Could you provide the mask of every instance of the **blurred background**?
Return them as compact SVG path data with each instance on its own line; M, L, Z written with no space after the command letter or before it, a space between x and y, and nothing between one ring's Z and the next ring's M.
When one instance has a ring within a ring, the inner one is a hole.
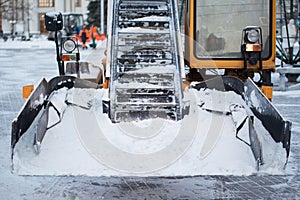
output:
M23 40L29 40L34 35L47 35L48 33L44 25L45 17L45 13L53 11L61 11L65 16L65 25L64 29L67 33L69 28L76 30L76 28L80 27L84 24L97 26L100 33L106 33L106 10L107 0L99 0L95 1L85 0L0 0L0 38L8 39L11 38L19 38Z

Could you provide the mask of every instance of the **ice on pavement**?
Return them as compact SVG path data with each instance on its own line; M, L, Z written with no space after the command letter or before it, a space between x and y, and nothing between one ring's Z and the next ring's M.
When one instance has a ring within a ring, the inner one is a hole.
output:
M102 99L107 99L107 89L82 89L74 88L70 89L62 88L50 97L50 101L62 110L62 122L48 130L42 144L40 153L36 154L33 148L35 122L15 146L13 161L13 172L22 175L75 175L98 176L183 176L206 175L250 175L259 173L264 174L284 174L285 152L281 145L274 142L257 118L254 124L263 148L263 155L264 163L258 172L256 168L256 163L250 147L243 142L236 138L236 125L240 123L239 118L250 112L241 97L233 92L221 92L209 89L197 91L191 88L184 91L184 103L190 105L189 114L180 121L175 121L163 119L151 119L139 121L125 122L113 124L102 109ZM244 111L229 115L225 115L234 104ZM248 134L248 129L246 125L240 130L239 135L247 140ZM55 116L50 109L49 124L54 124ZM75 104L64 105L66 99Z

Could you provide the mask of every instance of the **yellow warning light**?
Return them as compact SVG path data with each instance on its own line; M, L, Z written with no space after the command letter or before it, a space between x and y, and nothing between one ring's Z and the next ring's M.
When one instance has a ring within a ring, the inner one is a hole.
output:
M68 54L63 54L62 57L62 61L69 61L70 59L70 55Z
M62 61L75 61L76 59L76 54L62 54Z
M258 52L262 51L262 49L261 44L246 44L246 52Z
M270 100L272 99L273 95L273 87L272 86L268 86L262 85L261 89L263 94Z
M28 98L34 89L34 85L26 85L28 86L23 86L22 93L22 97L24 98Z

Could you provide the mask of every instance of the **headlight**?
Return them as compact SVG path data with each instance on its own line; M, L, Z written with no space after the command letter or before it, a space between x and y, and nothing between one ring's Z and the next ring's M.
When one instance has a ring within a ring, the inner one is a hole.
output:
M251 29L253 30L249 30L247 33L247 40L252 43L256 43L259 39L259 32L257 30Z
M73 40L69 39L67 40L63 43L63 48L66 52L71 53L75 50L76 46L76 44Z

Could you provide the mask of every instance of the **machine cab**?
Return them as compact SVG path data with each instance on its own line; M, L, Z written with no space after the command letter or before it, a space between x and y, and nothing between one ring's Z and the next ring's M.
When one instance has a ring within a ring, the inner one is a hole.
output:
M205 68L214 68L223 69L226 74L248 77L254 72L259 71L274 71L275 63L275 12L276 2L269 0L256 1L250 0L237 1L229 0L218 0L214 1L202 0L191 0L186 2L186 7L187 11L185 31L187 36L185 42L187 46L185 53L185 58L187 63L194 71ZM264 82L271 82L268 79ZM270 76L268 73L266 76ZM270 79L270 77L265 78Z

